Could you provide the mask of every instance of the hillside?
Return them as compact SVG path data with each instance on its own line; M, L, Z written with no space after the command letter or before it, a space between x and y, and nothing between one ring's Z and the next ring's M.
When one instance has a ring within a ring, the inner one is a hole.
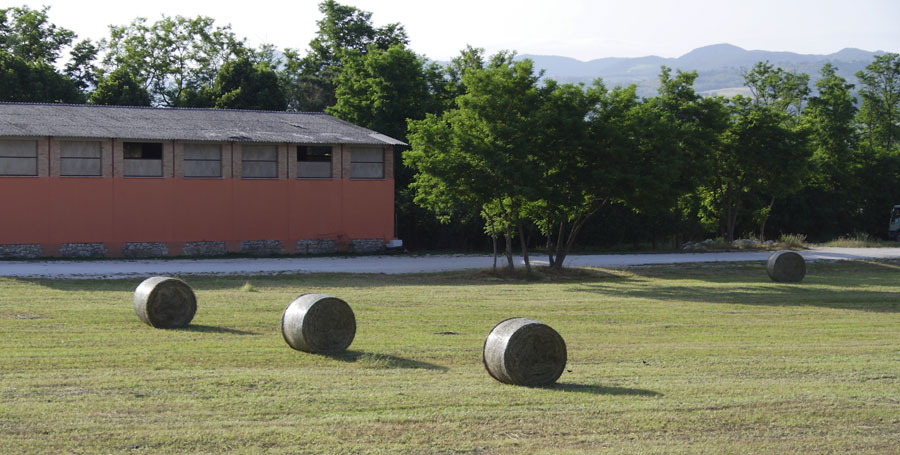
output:
M536 68L545 70L545 76L561 82L581 82L589 84L599 76L607 86L637 84L639 96L651 96L656 94L660 67L664 65L674 69L699 72L695 87L698 92L710 95L716 94L729 96L738 93L745 93L742 74L759 61L768 61L774 65L785 69L810 74L812 84L818 79L821 66L829 61L838 68L838 73L852 83L856 83L855 73L865 68L880 53L848 48L829 55L816 55L756 50L746 50L730 44L718 44L698 48L678 58L665 58L654 56L634 58L602 58L585 62L566 57L522 54L518 58L523 59L528 58L535 62Z

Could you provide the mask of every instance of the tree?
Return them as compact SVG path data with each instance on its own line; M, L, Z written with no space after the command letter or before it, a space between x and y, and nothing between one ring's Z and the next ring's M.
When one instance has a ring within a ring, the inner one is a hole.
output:
M211 91L211 97L216 108L283 111L286 107L285 97L280 87L276 73L264 63L253 64L247 56L225 63L220 70L215 83Z
M758 104L745 97L739 96L734 98L730 107L730 125L723 135L721 147L716 151L713 184L705 188L708 206L713 206L719 217L725 233L725 242L733 242L739 215L750 208L751 197L765 198L769 202L762 208L767 212L764 217L759 217L761 237L765 227L766 220L775 200L797 191L802 185L811 150L808 146L806 131L788 126L786 118L788 114L772 106Z
M98 49L90 40L82 40L74 46L70 54L70 59L65 65L64 69L67 76L74 81L76 85L82 92L87 93L96 86L98 69L94 63L97 57Z
M342 53L346 51L354 51L364 55L371 48L385 50L395 44L408 45L408 38L402 24L391 24L376 29L371 22L372 13L350 6L342 5L333 0L325 0L318 6L323 18L316 22L319 28L316 36L309 44L310 49L307 55L296 64L290 65L285 70L300 72L281 77L294 83L296 88L287 92L295 94L289 101L289 105L296 106L297 110L322 111L336 102L334 82L343 66ZM290 51L295 57L297 52Z
M21 58L26 62L36 65L53 65L58 59L63 49L70 45L75 37L74 32L50 23L48 15L49 7L45 6L40 10L32 10L27 6L0 9L0 52Z
M22 102L49 102L80 103L84 102L84 95L79 89L79 83L58 72L54 66L65 48L69 46L75 37L73 32L50 23L47 13L50 7L45 7L40 10L33 10L27 7L0 9L0 100ZM83 46L78 48L76 57L84 60L93 58Z
M110 26L110 39L100 42L106 54L103 61L104 71L109 72L123 66L141 82L150 94L154 106L191 106L188 101L200 99L199 93L211 88L215 81L219 70L225 62L248 53L243 41L236 38L228 26L218 27L214 25L214 20L208 17L200 16L193 18L163 16L159 21L149 24L145 18L137 18L129 26Z
M619 97L623 92L617 89L609 93L599 80L589 89L573 84L558 85L555 81L547 80L541 92L541 99L534 109L539 120L535 156L541 175L532 183L538 187L525 211L546 237L549 263L552 268L561 268L585 223L614 196L613 176L617 173L616 157L611 154L614 128L608 128L617 116L612 107L622 105L616 101L627 103L635 100L634 86L627 90L627 95Z
M833 190L836 184L845 183L850 169L849 164L855 161L854 153L858 143L858 137L854 120L857 113L856 98L852 96L853 84L848 83L846 79L837 75L837 68L827 62L821 69L821 77L816 83L818 94L810 99L804 114L807 128L811 131L811 144L814 150L813 158L816 164L816 183Z
M52 67L45 64L28 62L21 58L4 53L0 53L0 101L15 102L64 103L78 104L84 102L84 96L73 81L58 72Z
M126 67L120 67L107 75L99 81L96 89L92 94L89 100L91 104L106 105L135 106L150 106L151 102L150 95L140 82L130 73Z
M863 125L869 148L889 151L900 145L900 54L894 53L888 53L876 56L874 61L866 67L865 71L859 71L856 75L862 85L859 92L862 102L859 114L859 123Z
M757 62L751 70L744 74L745 84L750 90L755 103L766 106L771 106L779 110L796 115L801 113L805 101L809 94L809 75L802 73L791 72L775 67L767 62Z
M539 103L538 77L530 60L514 61L514 54L500 53L493 57L484 69L467 71L462 78L466 93L457 98L458 108L446 112L439 117L431 114L422 120L409 122L411 149L404 154L404 162L416 170L415 180L411 185L416 192L416 202L449 220L459 210L477 210L486 215L488 224L503 226L506 247L507 267L513 270L512 239L517 233L520 238L527 271L531 269L524 237L523 208L532 197L533 184L539 177L539 166L535 159L538 130L537 118L530 113Z

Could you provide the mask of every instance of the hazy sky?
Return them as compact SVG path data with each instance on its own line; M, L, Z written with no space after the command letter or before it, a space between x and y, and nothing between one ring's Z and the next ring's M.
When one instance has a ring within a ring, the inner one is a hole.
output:
M900 0L616 0L612 1L566 0L345 0L339 2L372 12L376 26L398 21L406 27L412 50L433 59L446 60L455 55L468 44L486 49L489 54L504 49L526 54L562 55L584 60L606 57L633 57L650 55L677 57L701 46L726 42L748 49L827 54L847 47L900 53ZM74 31L82 38L100 39L108 35L108 24L124 25L141 15L153 21L163 15L210 16L220 25L230 24L237 36L247 38L252 46L267 42L282 48L294 48L305 51L316 30L319 0L265 0L225 1L155 0L145 1L3 0L4 7L26 5L36 9L49 4L51 22Z

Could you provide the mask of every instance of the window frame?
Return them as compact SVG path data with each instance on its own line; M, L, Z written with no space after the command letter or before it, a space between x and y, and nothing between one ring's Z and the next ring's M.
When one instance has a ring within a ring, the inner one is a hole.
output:
M220 179L224 177L224 144L220 143L187 142L182 145L181 162L182 166L181 170L182 177L189 179ZM218 175L188 175L187 171L188 167L187 162L218 162ZM218 159L206 159L188 158L188 146L195 146L193 145L212 146L216 146L218 149Z
M386 157L387 153L384 147L372 146L364 146L356 148L351 147L350 152L350 173L349 178L352 180L386 180L386 175L385 169L386 165ZM381 177L360 177L354 176L354 164L381 164ZM381 154L381 161L358 161L354 160L354 153L357 149L372 150L380 150Z
M126 178L163 178L165 173L165 143L161 141L122 141L122 176ZM151 175L129 174L127 162L141 162L144 161L159 161L159 175ZM130 158L125 155L128 153L127 144L142 144L141 154L143 155L146 151L143 146L151 144L159 146L159 158L150 158L142 156L139 158Z
M11 173L6 173L0 172L0 177L40 177L40 172L39 159L40 153L38 152L39 148L39 139L19 138L1 138L0 142L18 142L22 143L27 142L33 142L34 146L34 156L8 155L4 155L0 151L0 160L5 159L25 160L23 159L34 160L34 173L27 174Z
M281 178L280 173L281 169L279 164L280 158L279 147L277 144L265 143L255 143L249 144L250 148L257 147L270 147L274 148L274 160L246 159L247 144L243 144L241 147L241 179L256 180L277 180ZM274 163L275 167L274 172L274 176L245 176L246 168L244 164L249 162L252 163Z
M301 179L320 180L333 178L334 166L334 153L335 147L332 145L324 145L320 144L312 145L306 145L300 144L296 146L296 178ZM328 162L328 170L327 175L321 176L305 176L301 175L301 167L302 163L323 163ZM328 149L327 154L310 154L309 152L314 149ZM306 158L315 157L319 159L301 159L304 154ZM305 153L301 153L301 149L305 149ZM327 159L320 159L323 157L327 157Z
M58 173L60 177L104 177L103 160L103 143L99 140L59 140L58 169ZM75 174L65 173L63 164L69 160L92 160L97 162L97 174ZM97 157L72 156L63 156L65 144L71 144L74 143L91 143L97 145Z

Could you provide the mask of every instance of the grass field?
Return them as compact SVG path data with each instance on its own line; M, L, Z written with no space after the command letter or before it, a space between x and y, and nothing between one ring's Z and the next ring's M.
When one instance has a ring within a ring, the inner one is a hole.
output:
M810 263L807 277L801 284L773 284L760 263L645 267L623 270L597 270L526 281L500 279L483 272L404 276L327 274L263 277L188 277L199 299L199 311L188 330L156 330L139 322L132 309L132 292L140 280L0 280L0 454L105 454L228 453L249 454L412 453L416 454L731 453L898 453L900 438L900 262ZM532 317L551 325L567 340L569 358L567 370L555 387L533 389L499 384L486 373L481 362L482 342L495 323L512 316ZM298 293L322 291L350 302L359 323L355 341L347 354L330 357L292 351L280 337L280 313Z

